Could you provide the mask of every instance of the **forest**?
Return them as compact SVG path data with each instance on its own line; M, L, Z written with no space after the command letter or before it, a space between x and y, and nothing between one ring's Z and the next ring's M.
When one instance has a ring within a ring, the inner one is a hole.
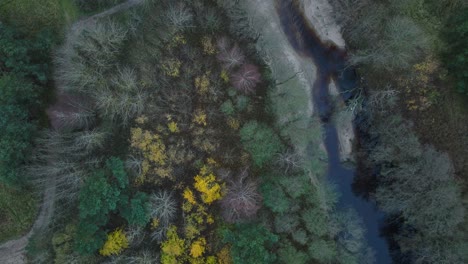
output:
M355 210L339 206L340 192L327 178L327 153L323 145L325 133L319 116L310 109L310 88L297 78L298 73L288 61L274 58L282 48L276 44L275 33L262 26L246 0L227 1L223 0L46 0L42 1L6 0L0 7L0 256L5 252L1 244L24 237L24 260L0 259L7 263L289 263L329 263L348 264L379 263L366 236L366 225ZM465 1L401 0L395 1L331 0L336 20L341 25L348 52L348 67L353 67L361 78L355 96L346 102L345 111L354 111L356 136L354 166L370 187L361 193L384 213L393 263L468 263L468 224L465 214L468 197L468 73L468 6Z

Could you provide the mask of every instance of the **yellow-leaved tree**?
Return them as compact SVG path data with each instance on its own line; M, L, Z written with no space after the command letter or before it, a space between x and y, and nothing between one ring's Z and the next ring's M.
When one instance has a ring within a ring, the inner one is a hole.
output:
M193 242L190 249L190 254L192 257L197 258L203 255L205 251L206 243L206 242L205 238L200 238Z
M217 200L221 199L223 195L224 184L219 182L214 174L205 166L201 170L199 174L194 177L195 181L194 185L195 189L199 191L201 194L202 201L207 204L210 204Z
M161 264L172 264L183 263L182 257L183 259L186 248L184 239L180 238L177 233L177 228L171 225L168 229L166 236L167 238L161 245L161 249L162 253L161 258Z
M114 231L113 232L108 234L107 240L104 245L102 249L98 252L102 255L105 256L116 255L121 253L124 249L128 248L129 243L127 238L125 234L122 230L122 229L119 228Z

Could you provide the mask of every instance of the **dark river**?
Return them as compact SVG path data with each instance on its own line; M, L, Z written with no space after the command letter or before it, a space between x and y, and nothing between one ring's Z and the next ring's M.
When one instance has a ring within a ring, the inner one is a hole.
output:
M366 229L366 237L368 245L372 248L375 253L376 263L381 264L392 263L387 241L381 234L384 218L384 214L378 211L373 203L354 193L352 187L356 173L354 169L346 168L341 164L339 154L337 132L334 126L329 120L333 110L333 106L329 99L328 88L330 81L334 80L345 102L353 96L352 91L356 84L356 75L353 69L345 68L346 58L346 52L329 43L323 43L304 17L300 8L293 0L279 0L277 8L283 30L288 37L290 43L299 55L309 57L317 67L317 79L311 86L315 108L322 122L325 134L325 144L328 154L328 179L336 185L341 195L338 205L339 209L351 208L355 210L361 218Z

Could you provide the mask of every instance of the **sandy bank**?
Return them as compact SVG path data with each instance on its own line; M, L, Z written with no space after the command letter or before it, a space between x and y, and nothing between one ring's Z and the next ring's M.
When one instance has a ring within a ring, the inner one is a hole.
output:
M284 70L275 71L276 61L287 61L291 68L289 72L301 72L297 76L298 81L302 84L302 89L305 89L304 93L308 98L308 112L309 118L313 113L313 104L311 88L317 77L316 75L317 67L310 59L296 52L290 44L285 34L282 29L278 15L275 8L275 1L257 0L251 0L246 8L255 14L253 23L256 28L262 28L261 32L263 43L262 48L266 50L268 54L275 54L275 58L270 58L270 66L277 78ZM304 11L305 16L321 38L323 42L330 42L341 48L345 48L345 42L342 36L340 27L333 18L333 10L328 0L299 0ZM340 155L341 161L347 161L352 160L352 150L354 138L355 137L352 122L353 116L348 113L339 114L339 118L334 119L338 135ZM343 101L340 101L339 92L335 85L332 81L329 88L331 96L336 99L337 107L337 111L343 110L345 106ZM292 88L290 86L286 92L290 92Z

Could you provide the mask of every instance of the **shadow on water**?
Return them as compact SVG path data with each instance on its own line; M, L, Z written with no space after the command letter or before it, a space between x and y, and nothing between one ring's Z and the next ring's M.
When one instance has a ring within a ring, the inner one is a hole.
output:
M381 234L381 230L384 223L384 214L378 211L373 203L362 198L353 192L353 180L356 174L355 170L343 167L340 161L337 132L335 127L329 120L333 112L333 106L329 99L328 88L330 81L334 80L341 93L342 98L346 101L352 97L357 78L354 70L346 67L346 51L340 49L331 43L323 43L308 23L301 10L300 6L293 0L277 0L277 9L281 22L282 28L297 53L312 59L317 66L317 78L312 87L314 106L322 121L325 132L325 144L328 154L328 179L336 184L342 196L338 204L339 208L353 208L360 216L366 229L366 238L369 245L375 251L376 263L382 264L391 263L391 258L387 241Z

